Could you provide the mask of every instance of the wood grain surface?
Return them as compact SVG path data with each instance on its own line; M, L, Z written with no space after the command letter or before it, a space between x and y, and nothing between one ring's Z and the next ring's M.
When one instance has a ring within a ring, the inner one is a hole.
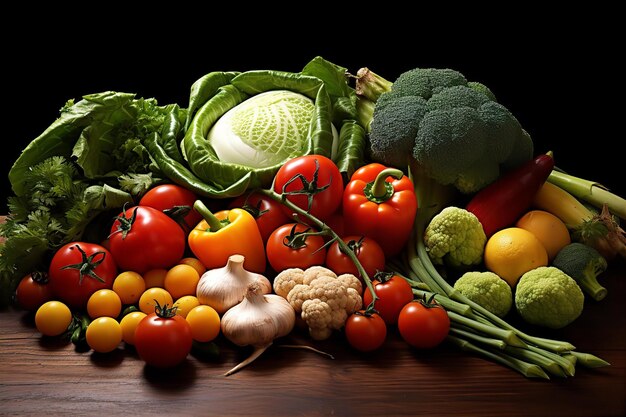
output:
M121 415L310 416L568 416L626 416L626 262L616 261L602 279L609 291L607 298L598 304L587 300L583 315L568 328L550 332L524 326L530 333L570 341L581 351L592 353L610 362L612 366L596 369L576 368L576 376L568 379L530 380L507 368L463 352L446 343L436 350L424 352L409 348L392 329L383 348L372 354L361 354L351 350L339 333L323 343L313 343L305 334L298 332L273 346L252 365L229 377L221 374L247 356L248 350L235 348L224 339L217 339L222 352L217 360L205 360L191 356L180 366L167 372L157 371L145 366L132 349L122 345L111 354L77 352L73 345L51 338L41 337L33 326L33 314L13 309L0 312L0 415L15 416ZM334 360L311 352L280 347L280 343L311 344L334 355Z

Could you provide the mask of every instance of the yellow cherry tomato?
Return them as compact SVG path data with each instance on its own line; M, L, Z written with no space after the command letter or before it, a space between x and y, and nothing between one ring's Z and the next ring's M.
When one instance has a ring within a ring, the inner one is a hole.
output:
M68 306L61 302L57 301L48 301L39 307L35 316L35 323L39 332L47 336L57 336L62 334L66 331L72 320L72 313Z
M141 275L133 271L126 271L119 274L115 279L113 283L112 288L119 296L123 304L127 305L137 303L140 297L146 288L145 281Z
M147 314L154 313L158 302L159 306L164 306L166 304L171 307L173 304L173 299L171 294L166 290L162 288L154 287L148 289L144 291L139 300L138 306L141 311Z
M115 291L108 289L101 289L93 293L88 300L87 305L87 311L89 316L93 319L105 316L115 318L121 313L122 303L119 296Z
M199 259L192 257L187 257L180 260L179 264L186 264L192 266L198 273L200 277L206 272L206 268Z
M176 314L186 318L189 311L200 304L196 296L191 295L187 295L182 297L175 301L174 306L176 309Z
M186 295L195 295L198 282L199 282L200 276L194 267L186 264L178 264L171 268L167 273L164 282L164 288L175 298L179 298Z
M135 311L137 312L132 312L124 316L120 322L120 325L122 329L122 339L126 344L134 345L134 338L135 330L138 324L141 320L147 316L147 314L140 311Z
M153 287L164 288L164 283L165 277L168 271L165 269L152 269L143 274L144 284L145 282L145 288L148 289Z
M114 318L108 317L99 317L90 323L86 331L86 340L91 349L97 352L103 353L107 353L115 350L122 340L122 329L119 323Z
M207 305L200 305L193 308L187 315L186 320L190 325L193 339L199 342L208 342L214 340L219 335L220 329L220 317L216 310Z

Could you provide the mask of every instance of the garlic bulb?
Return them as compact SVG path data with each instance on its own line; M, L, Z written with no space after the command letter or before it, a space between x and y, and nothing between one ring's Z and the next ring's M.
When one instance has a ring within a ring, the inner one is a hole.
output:
M214 308L220 315L225 313L229 309L242 301L250 284L258 282L262 294L267 294L271 292L271 283L267 278L260 274L246 271L243 266L245 257L237 254L229 257L227 263L224 267L210 270L204 273L198 283L196 291L196 296L201 304L205 304Z
M233 343L239 346L245 346L252 345L255 349L249 358L239 364L224 375L229 375L249 364L261 355L272 343L277 338L286 336L293 330L295 323L295 312L292 306L283 298L274 294L262 294L260 284L257 282L250 285L243 301L230 309L223 316L221 322L222 334Z

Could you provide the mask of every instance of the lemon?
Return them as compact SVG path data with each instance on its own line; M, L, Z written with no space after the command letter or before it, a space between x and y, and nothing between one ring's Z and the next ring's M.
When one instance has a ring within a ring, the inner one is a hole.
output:
M546 249L538 238L532 233L527 230L517 227L510 227L497 232L489 238L485 246L484 259L485 265L487 269L495 273L507 282L513 289L523 274L538 267L548 265L548 255Z

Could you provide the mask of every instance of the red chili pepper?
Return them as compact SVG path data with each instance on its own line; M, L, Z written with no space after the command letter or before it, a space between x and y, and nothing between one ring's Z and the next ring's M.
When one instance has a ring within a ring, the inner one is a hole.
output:
M466 209L478 217L488 238L497 231L512 225L531 205L535 195L545 182L554 167L554 162L551 151L546 154L540 155L506 174L477 193L467 205Z
M375 240L381 246L387 258L401 252L411 233L418 204L415 194L413 182L398 169L388 168L378 163L372 163L358 169L352 176L344 191L343 200L343 213L345 224L345 234L367 236Z

